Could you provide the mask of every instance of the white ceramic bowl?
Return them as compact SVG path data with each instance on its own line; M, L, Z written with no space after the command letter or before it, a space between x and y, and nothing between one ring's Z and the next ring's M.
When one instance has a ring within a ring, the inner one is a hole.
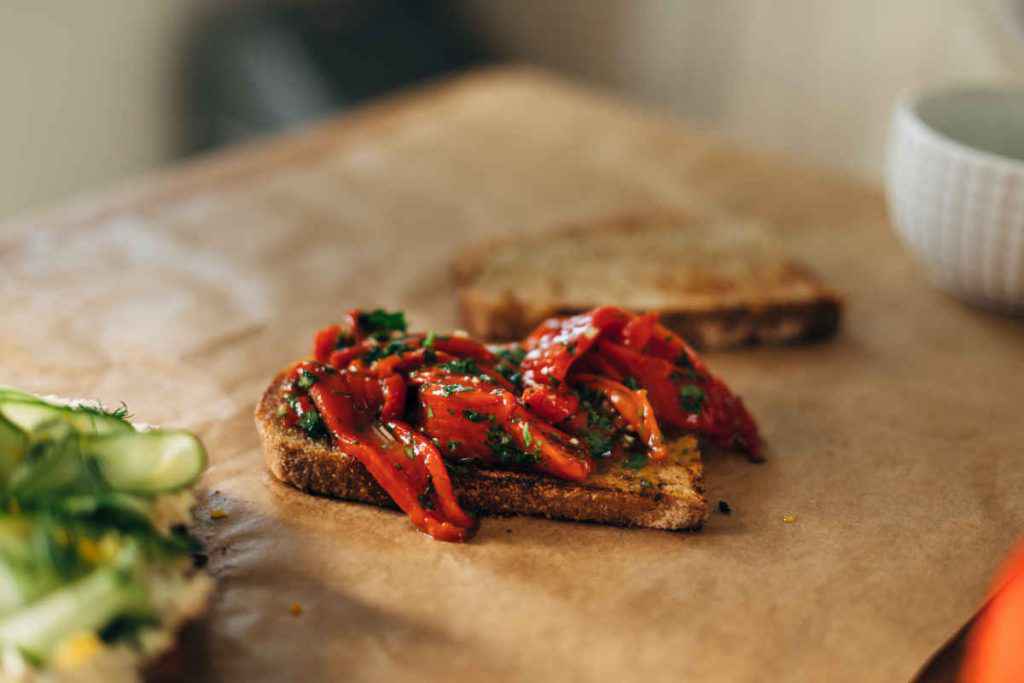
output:
M891 219L908 249L924 264L936 285L970 302L1005 311L1024 313L1024 90L984 87L931 90L904 99L895 110L889 135L886 184Z

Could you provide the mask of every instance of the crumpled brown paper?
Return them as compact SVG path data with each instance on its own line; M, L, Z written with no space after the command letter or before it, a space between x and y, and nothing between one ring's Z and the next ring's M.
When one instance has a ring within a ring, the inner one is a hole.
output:
M991 573L1024 523L1024 420L1024 330L1019 322L970 310L928 286L889 232L879 192L854 182L738 150L528 71L495 71L375 107L313 131L142 180L119 192L8 225L0 233L0 381L47 392L127 402L139 420L196 429L212 455L197 524L220 588L209 615L187 636L184 652L195 680L725 680L904 681L974 612ZM747 399L769 443L767 464L753 466L740 456L711 456L706 463L710 501L727 500L734 514L714 514L703 533L665 533L520 518L486 519L473 543L451 546L417 534L403 516L376 508L309 497L279 484L266 474L250 412L275 370L308 351L312 331L351 306L404 307L416 329L446 329L455 323L447 266L453 246L508 230L540 227L656 206L733 213L793 233L787 243L849 299L840 337L823 345L712 355L710 365ZM211 521L213 505L229 516Z

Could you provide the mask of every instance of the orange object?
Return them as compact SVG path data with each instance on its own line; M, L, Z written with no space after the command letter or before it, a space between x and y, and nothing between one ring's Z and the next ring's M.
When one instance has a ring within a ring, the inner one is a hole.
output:
M964 683L1016 683L1024 681L1024 542L1021 542L997 576L988 602L979 616L969 636L967 652L960 680Z

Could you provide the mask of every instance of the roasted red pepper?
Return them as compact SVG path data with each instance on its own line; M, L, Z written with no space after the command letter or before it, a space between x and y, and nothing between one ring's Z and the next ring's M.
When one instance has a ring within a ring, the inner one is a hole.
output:
M673 432L696 432L725 447L738 447L759 459L760 441L755 424L743 406L685 342L662 326L654 314L636 316L615 307L602 307L585 314L546 321L520 345L490 348L464 336L407 334L402 313L349 311L345 325L332 325L316 333L313 360L296 364L289 373L282 418L286 425L332 441L343 452L359 460L419 529L440 540L461 541L472 535L476 522L461 508L445 462L534 470L565 480L584 481L594 469L594 457L608 457L639 445L653 462L664 459L667 452L662 426ZM612 412L599 444L586 446L575 435L586 435L595 400L604 401ZM581 394L588 392L590 404L581 404Z

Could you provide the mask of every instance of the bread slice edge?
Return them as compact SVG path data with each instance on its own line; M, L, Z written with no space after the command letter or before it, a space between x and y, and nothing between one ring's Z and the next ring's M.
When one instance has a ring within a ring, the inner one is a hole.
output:
M576 483L527 472L474 468L450 472L453 486L461 504L467 508L486 515L524 515L621 526L671 530L697 530L708 517L708 506L703 494L699 468L690 469L691 488L670 494L657 490L630 491L600 485L592 482ZM390 497L357 460L324 443L310 439L296 430L285 428L276 416L282 389L283 375L279 375L266 390L257 406L255 420L262 443L267 468L277 480L307 493L392 508L396 507Z

